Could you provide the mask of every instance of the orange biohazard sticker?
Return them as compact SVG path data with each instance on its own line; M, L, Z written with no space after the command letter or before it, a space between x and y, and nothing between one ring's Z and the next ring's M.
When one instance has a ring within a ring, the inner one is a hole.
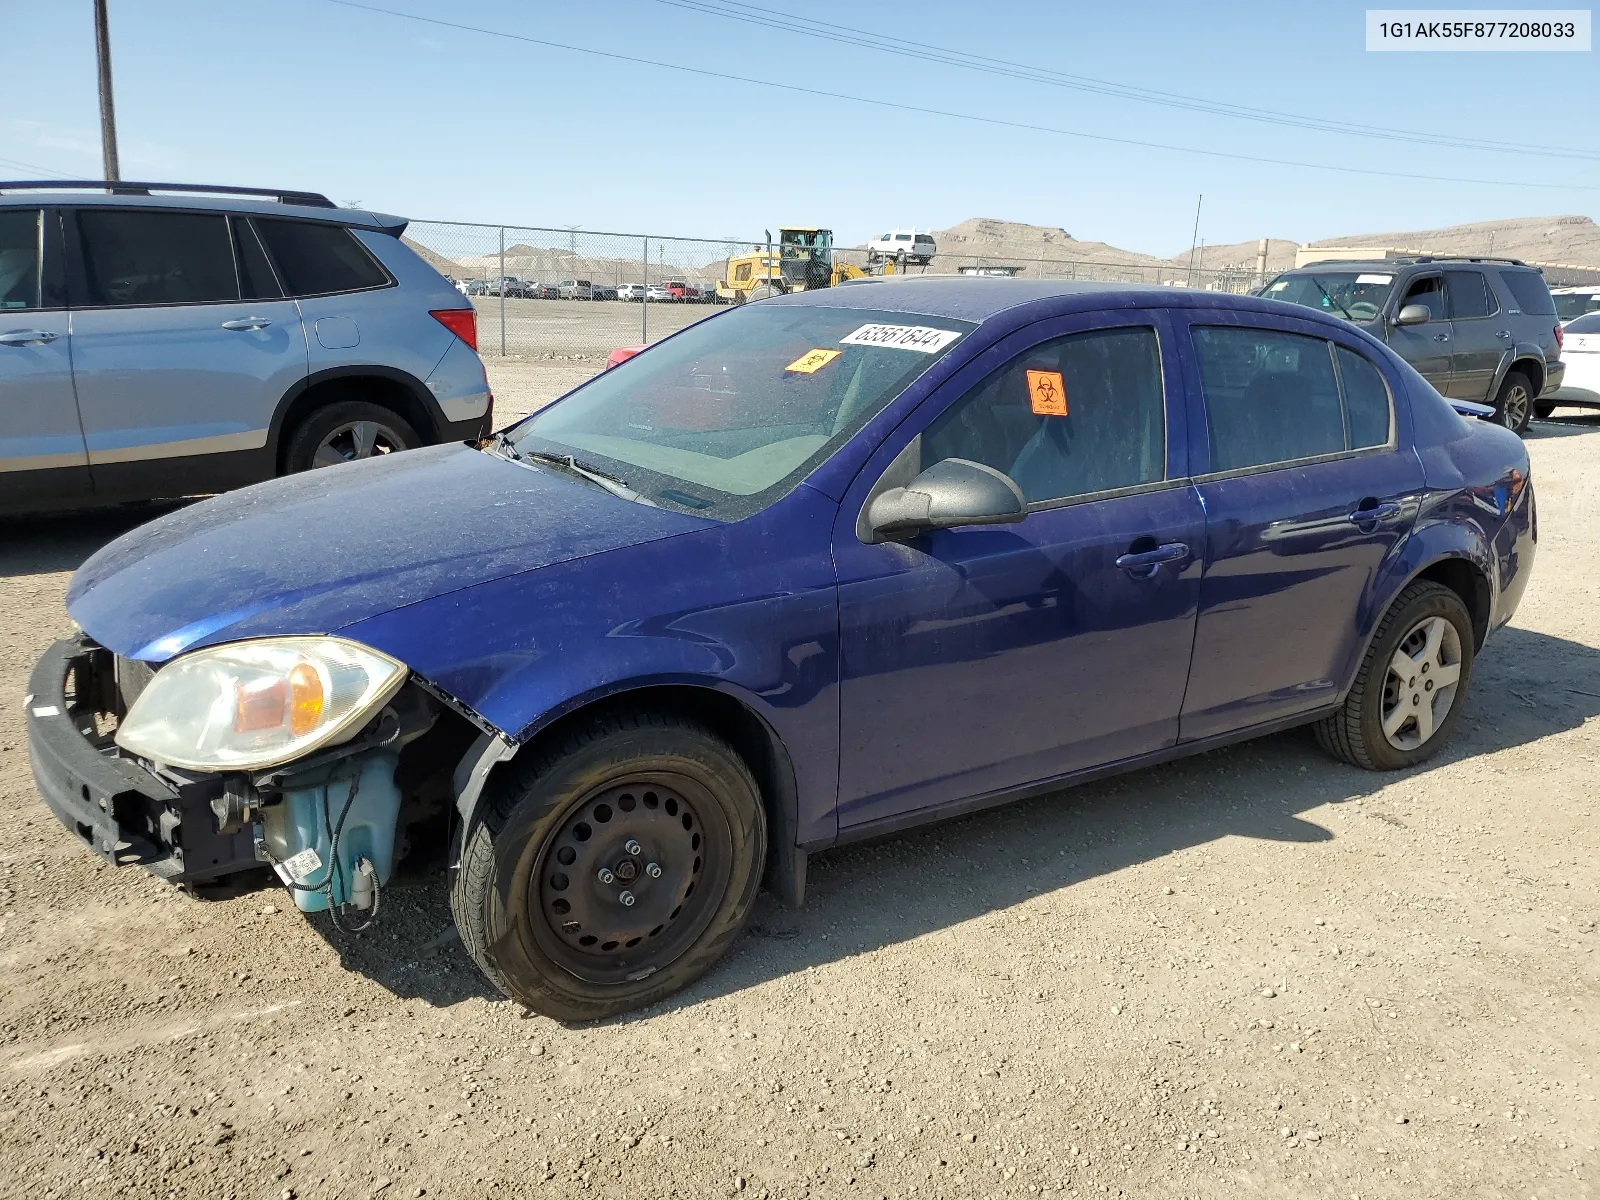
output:
M1065 416L1069 414L1062 373L1052 371L1028 370L1026 374L1032 412L1036 415L1047 416Z
M840 355L842 351L825 349L811 349L784 369L787 371L808 374L814 373Z

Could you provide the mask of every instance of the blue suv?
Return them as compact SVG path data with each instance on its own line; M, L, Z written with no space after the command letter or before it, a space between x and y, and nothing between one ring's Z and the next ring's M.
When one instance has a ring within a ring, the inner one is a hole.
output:
M598 1018L657 1000L699 976L738 936L760 882L798 903L810 852L1302 724L1337 758L1371 770L1413 767L1441 750L1465 706L1475 655L1515 610L1533 568L1537 525L1527 449L1503 426L1465 419L1390 348L1344 321L1296 305L1196 291L1060 281L926 276L865 281L732 307L659 342L478 447L453 444L269 482L173 512L107 545L75 574L66 604L81 633L50 648L33 672L26 706L33 774L46 804L93 851L188 884L273 868L303 909L347 929L377 920L400 846L449 847L452 908L466 948L501 990L561 1019Z
M0 187L0 512L34 511L217 492L312 467L485 435L491 425L491 397L476 346L475 314L468 301L402 241L404 219L338 208L319 194L166 184L19 182Z

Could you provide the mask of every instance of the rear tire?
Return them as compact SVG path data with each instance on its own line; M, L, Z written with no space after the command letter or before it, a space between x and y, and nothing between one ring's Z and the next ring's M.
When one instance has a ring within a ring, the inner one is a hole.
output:
M753 287L748 294L748 301L753 302L784 294L781 289L769 282L763 282Z
M748 919L766 856L766 823L759 790L743 759L725 742L690 721L664 714L642 713L596 720L491 780L473 825L464 834L450 901L464 948L503 993L532 1010L562 1021L596 1020L651 1004L696 980L725 952Z
M412 449L421 444L421 439L412 426L396 413L382 406L362 401L344 401L318 409L302 421L291 434L283 460L285 474Z
M1445 744L1462 709L1474 658L1475 643L1471 617L1457 593L1434 582L1418 581L1403 589L1380 621L1354 683L1341 708L1313 726L1322 749L1347 763L1371 770L1393 770L1412 766L1429 758Z
M1533 385L1527 376L1519 370L1507 371L1494 401L1495 419L1505 427L1520 435L1526 430L1532 416L1534 397Z

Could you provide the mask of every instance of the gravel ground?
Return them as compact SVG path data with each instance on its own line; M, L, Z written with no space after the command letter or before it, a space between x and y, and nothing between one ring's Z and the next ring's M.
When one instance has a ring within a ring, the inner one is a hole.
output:
M450 925L441 855L409 863L390 890L378 932L349 939L299 915L279 889L198 902L133 869L113 870L80 849L32 793L18 707L31 662L68 625L60 601L73 567L134 518L102 516L0 524L0 966L0 1196L581 1197L1440 1196L1594 1197L1600 1190L1597 766L1600 675L1597 420L1537 422L1530 436L1544 544L1519 617L1482 655L1455 742L1426 769L1379 776L1336 765L1294 732L814 860L808 907L791 913L762 898L749 935L696 987L648 1011L598 1025L565 1028L498 999L465 959ZM571 367L490 361L503 413L531 408L577 381Z

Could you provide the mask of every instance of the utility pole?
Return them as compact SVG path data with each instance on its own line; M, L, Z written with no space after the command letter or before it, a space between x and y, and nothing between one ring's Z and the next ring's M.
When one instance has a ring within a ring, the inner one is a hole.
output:
M1198 226L1200 221L1201 205L1203 201L1203 193L1197 197L1196 212L1191 244L1191 252L1188 271L1186 277L1186 286L1193 286L1195 263L1195 254L1198 243Z
M120 174L115 123L107 7L107 0L94 0L95 27L97 51L99 99L102 135L103 169L105 180L115 182L120 180Z

